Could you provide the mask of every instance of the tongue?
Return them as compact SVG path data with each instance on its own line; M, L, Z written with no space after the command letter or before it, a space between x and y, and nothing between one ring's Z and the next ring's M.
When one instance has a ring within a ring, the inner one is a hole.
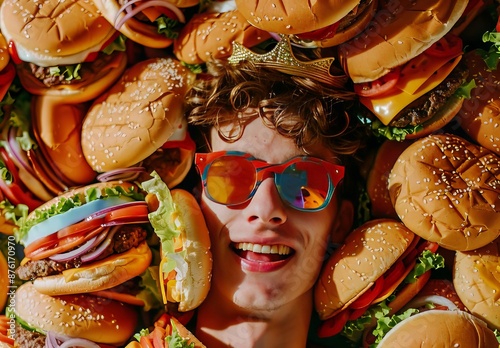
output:
M274 262L282 260L286 258L286 255L272 254L268 254L258 253L250 251L240 251L239 253L240 257L251 261L266 262Z

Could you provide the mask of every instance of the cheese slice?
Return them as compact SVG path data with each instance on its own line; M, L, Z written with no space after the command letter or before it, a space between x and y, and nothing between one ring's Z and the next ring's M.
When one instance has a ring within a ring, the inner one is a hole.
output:
M395 88L394 92L382 95L382 96L373 98L359 97L360 102L370 110L384 125L388 125L398 113L411 103L426 93L437 87L451 72L460 61L461 56L458 56L442 65L438 68L439 64L427 64L438 69L434 71L422 84L418 82L414 84L409 82L410 77L406 76L407 82L402 82L401 86L410 91L416 89L414 93L408 93L404 90L399 88ZM413 69L416 73L416 79L420 77L419 68L415 66ZM422 69L424 76L429 74L429 68Z

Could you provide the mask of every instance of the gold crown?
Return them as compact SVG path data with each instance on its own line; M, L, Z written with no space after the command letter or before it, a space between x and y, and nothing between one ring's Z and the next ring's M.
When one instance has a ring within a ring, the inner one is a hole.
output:
M252 61L254 64L274 69L287 74L295 76L307 77L332 86L343 87L346 80L345 75L335 76L330 73L331 66L335 59L331 57L318 59L309 61L302 61L297 59L293 53L289 37L280 33L280 39L272 50L263 54L259 54L252 51L247 48L240 43L233 41L233 48L232 55L228 58L228 62L232 64L236 64L242 61L247 60Z

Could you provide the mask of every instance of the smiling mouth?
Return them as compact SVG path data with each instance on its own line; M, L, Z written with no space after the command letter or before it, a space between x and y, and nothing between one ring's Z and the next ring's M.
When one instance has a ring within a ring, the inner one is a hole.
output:
M234 243L233 248L238 255L242 258L253 261L264 262L274 262L283 260L289 257L293 254L293 250L289 247L284 245L264 245L245 242L246 243Z

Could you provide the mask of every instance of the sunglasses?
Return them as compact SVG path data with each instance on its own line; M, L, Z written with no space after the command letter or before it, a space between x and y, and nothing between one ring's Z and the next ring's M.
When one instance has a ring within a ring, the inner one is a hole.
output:
M201 176L202 182L206 196L214 202L230 206L242 204L250 200L253 196L261 183L270 173L274 175L274 179L277 190L282 200L295 209L309 212L318 211L326 207L332 198L335 188L344 176L344 167L316 158L308 156L298 156L280 164L272 164L259 160L247 153L235 151L222 151L210 153L195 153L195 163Z

